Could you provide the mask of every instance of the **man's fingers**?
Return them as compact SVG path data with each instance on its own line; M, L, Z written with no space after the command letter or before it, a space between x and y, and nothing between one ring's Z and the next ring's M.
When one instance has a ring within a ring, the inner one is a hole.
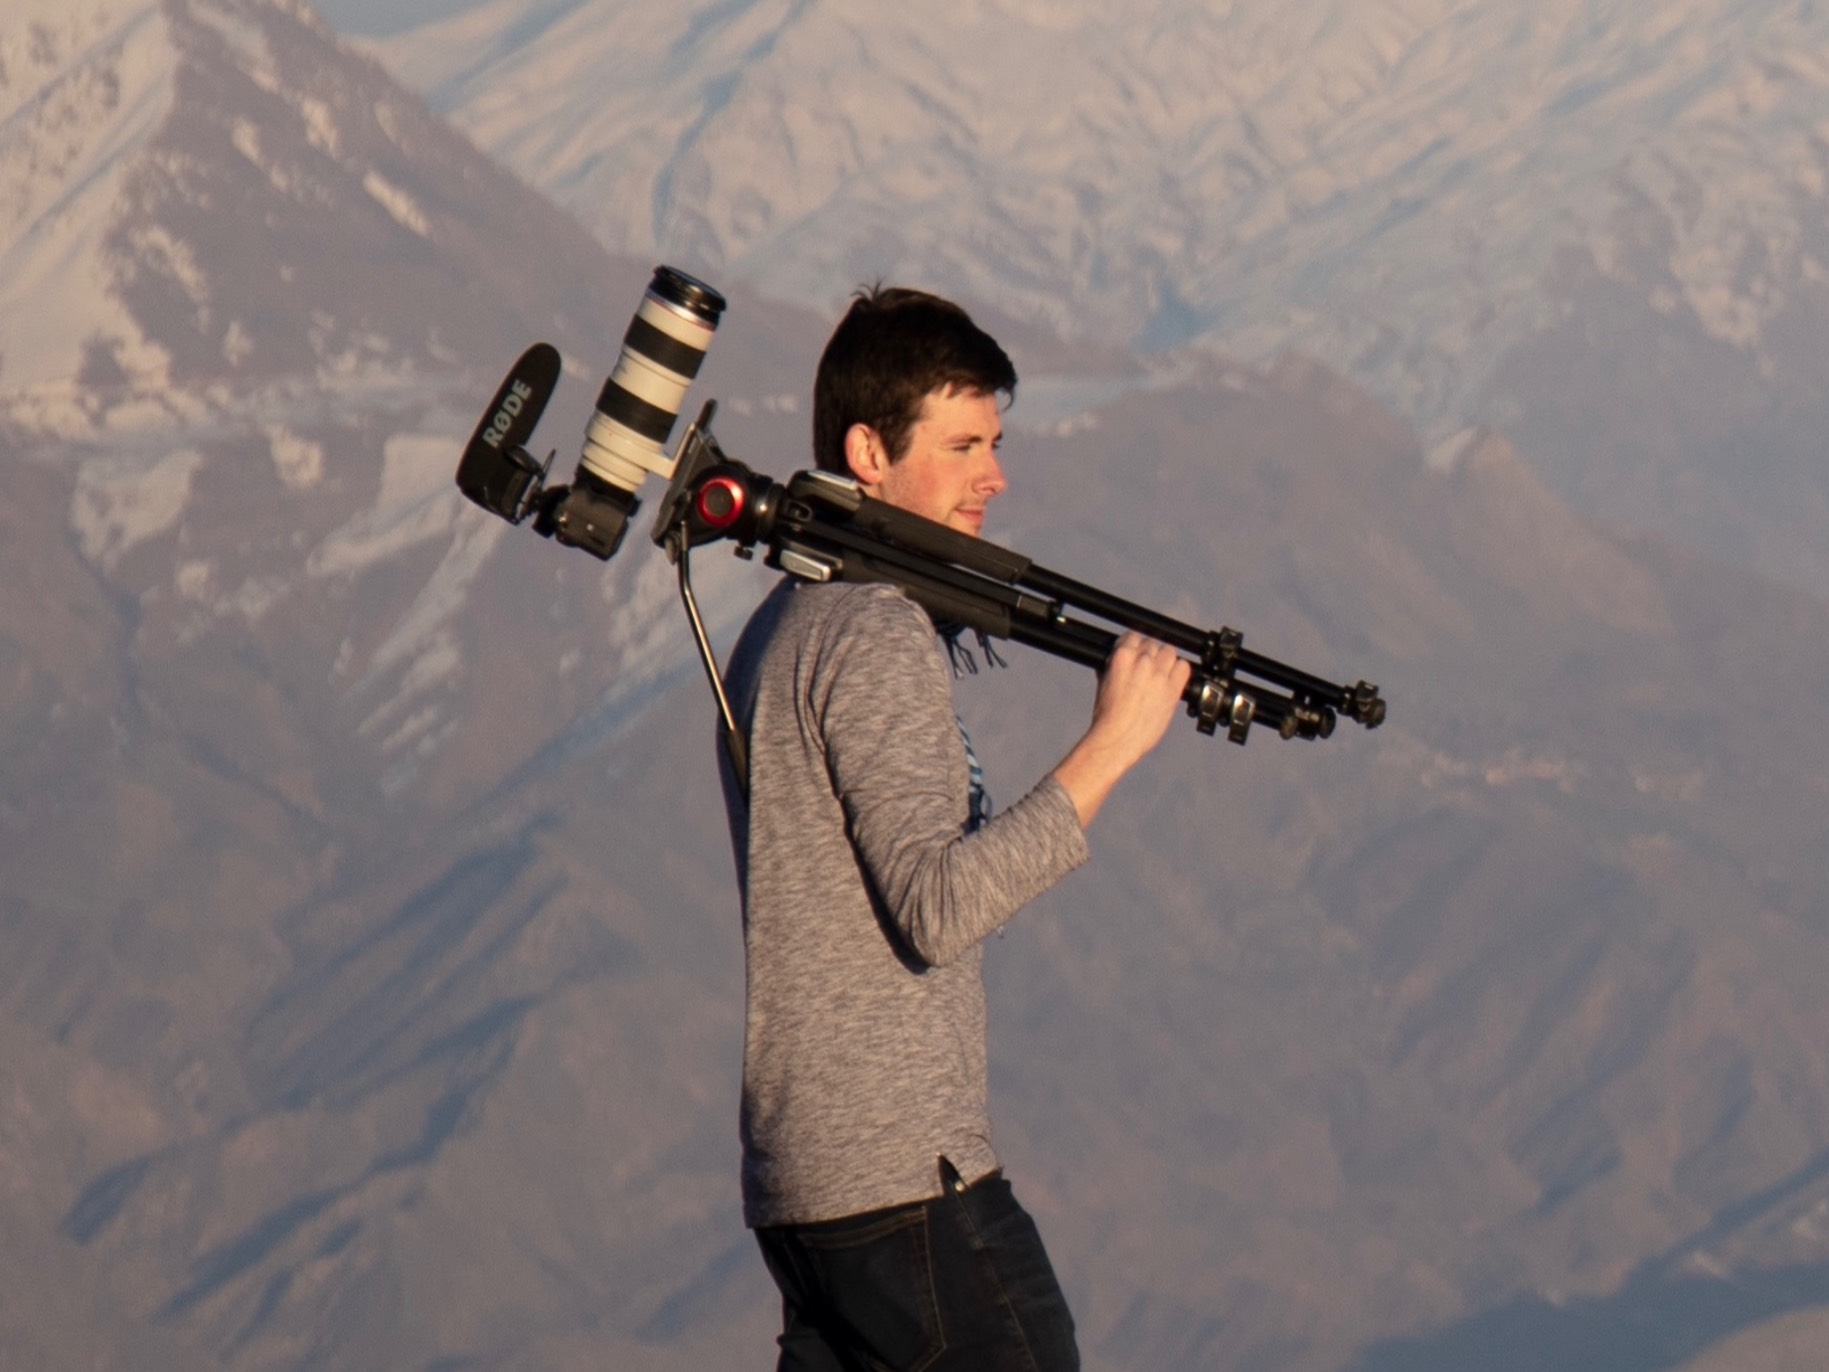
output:
M1160 675L1176 672L1184 660L1173 646L1158 640L1144 636L1133 631L1127 631L1120 639L1113 652L1114 661L1121 655L1149 668L1154 673Z

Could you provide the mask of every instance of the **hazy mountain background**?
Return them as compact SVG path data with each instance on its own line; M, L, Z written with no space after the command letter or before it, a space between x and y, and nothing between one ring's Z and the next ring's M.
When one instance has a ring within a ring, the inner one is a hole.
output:
M569 464L593 393L657 255L716 279L733 304L692 402L717 395L726 448L782 475L803 460L806 384L844 283L691 227L722 215L710 162L678 158L667 228L621 245L541 171L531 131L509 157L447 93L516 71L566 103L568 69L531 65L568 8L365 10L364 33L444 20L496 39L425 88L498 156L492 162L305 5L282 0L13 0L0 24L0 665L0 1366L32 1369L767 1367L774 1300L737 1213L734 1123L742 970L707 703L664 561L637 538L608 569L471 511L449 484L457 450L508 361L536 336L558 343L573 369L542 435ZM1802 1368L1829 1337L1829 744L1829 611L1801 557L1814 450L1778 444L1821 381L1810 253L1753 344L1717 338L1687 294L1667 313L1624 277L1482 255L1568 306L1511 344L1549 408L1483 411L1475 348L1457 401L1404 401L1388 370L1309 335L1202 322L1175 341L1062 284L1058 317L993 281L999 248L970 218L1015 210L936 181L959 225L842 261L839 276L916 273L979 302L1024 369L998 534L1046 564L1201 622L1240 624L1256 648L1387 691L1391 722L1317 744L1211 744L1184 724L1093 831L1095 859L991 948L994 1103L1001 1147L1062 1268L1091 1367L1134 1369ZM633 78L598 84L605 108L687 107L728 75L732 102L843 18L888 71L922 54L896 13L811 5L623 10L561 47L583 70L618 26ZM1815 10L1584 6L1588 46L1551 43L1599 82L1594 100L1656 147L1745 66L1601 55L1655 12L1810 71ZM966 679L960 703L1004 796L1053 763L1091 699L1086 672L1011 649L1011 668ZM996 56L1048 52L1063 76L1035 99L1037 138L1125 165L1068 53L1117 66L1125 35L1073 36L1083 11L1063 3L996 10L976 89L1003 100ZM1747 179L1790 168L1800 243L1822 232L1809 83L1736 121ZM1677 482L1759 556L1727 557L1652 483L1632 523L1594 520L1556 467L1601 459ZM1224 91L1195 10L1162 7L1134 24L1206 78L1132 90ZM726 640L767 577L716 553L700 555L699 588ZM873 176L848 170L799 233L842 256ZM966 102L937 61L906 77L897 137ZM723 67L698 63L725 25L775 16L784 39ZM1449 195L1337 262L1375 273L1380 242L1426 247ZM1468 168L1534 208L1551 190L1517 179L1511 130ZM603 143L598 166L640 182L654 128ZM1294 7L1231 7L1272 61ZM1349 51L1365 6L1299 33L1306 52ZM1432 337L1447 326L1390 270L1391 316ZM1287 215L1293 239L1326 239L1357 212L1348 205ZM1426 92L1490 91L1459 46ZM1731 437L1738 470L1685 447L1705 418ZM861 119L824 80L782 107ZM1582 433L1615 424L1580 453L1543 438L1546 413ZM1322 304L1354 293L1299 272Z
M484 3L350 5L332 12L358 32L384 34L372 49L488 150L551 193L611 248L688 255L720 274L826 309L875 275L928 281L1073 336L1158 351L1195 343L1259 365L1294 347L1352 376L1436 443L1496 421L1576 508L1677 537L1722 557L1829 596L1822 356L1829 346L1825 143L1829 143L1829 13L1810 0L1145 0L1116 7L1089 0L945 0L916 7L827 0L703 0L659 7L620 0L488 0Z

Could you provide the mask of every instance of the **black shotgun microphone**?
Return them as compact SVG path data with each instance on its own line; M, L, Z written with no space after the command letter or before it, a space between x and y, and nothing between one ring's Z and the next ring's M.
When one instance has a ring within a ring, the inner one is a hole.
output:
M525 449L557 385L562 369L561 355L552 345L539 342L525 352L509 372L466 447L455 476L462 493L479 505L517 525L526 517L541 489L548 465L537 462Z

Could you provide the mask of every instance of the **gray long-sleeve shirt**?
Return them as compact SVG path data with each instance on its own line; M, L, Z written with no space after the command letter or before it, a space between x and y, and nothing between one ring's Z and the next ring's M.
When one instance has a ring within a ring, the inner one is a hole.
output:
M748 987L741 1123L745 1219L753 1227L831 1219L938 1195L937 1159L944 1155L969 1179L996 1168L987 1119L982 940L1087 855L1073 802L1053 778L969 834L969 783L964 747L952 708L950 670L926 613L893 586L783 583L759 606L733 653L727 676L733 706L749 740L750 799L745 807L723 768L742 898Z

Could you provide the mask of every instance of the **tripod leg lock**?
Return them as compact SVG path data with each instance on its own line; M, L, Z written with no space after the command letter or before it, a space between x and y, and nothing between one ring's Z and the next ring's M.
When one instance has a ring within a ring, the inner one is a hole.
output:
M1199 732L1209 736L1215 734L1220 723L1226 723L1228 741L1244 745L1256 713L1256 701L1247 693L1239 690L1230 678L1203 680L1188 705L1188 714L1196 720Z

